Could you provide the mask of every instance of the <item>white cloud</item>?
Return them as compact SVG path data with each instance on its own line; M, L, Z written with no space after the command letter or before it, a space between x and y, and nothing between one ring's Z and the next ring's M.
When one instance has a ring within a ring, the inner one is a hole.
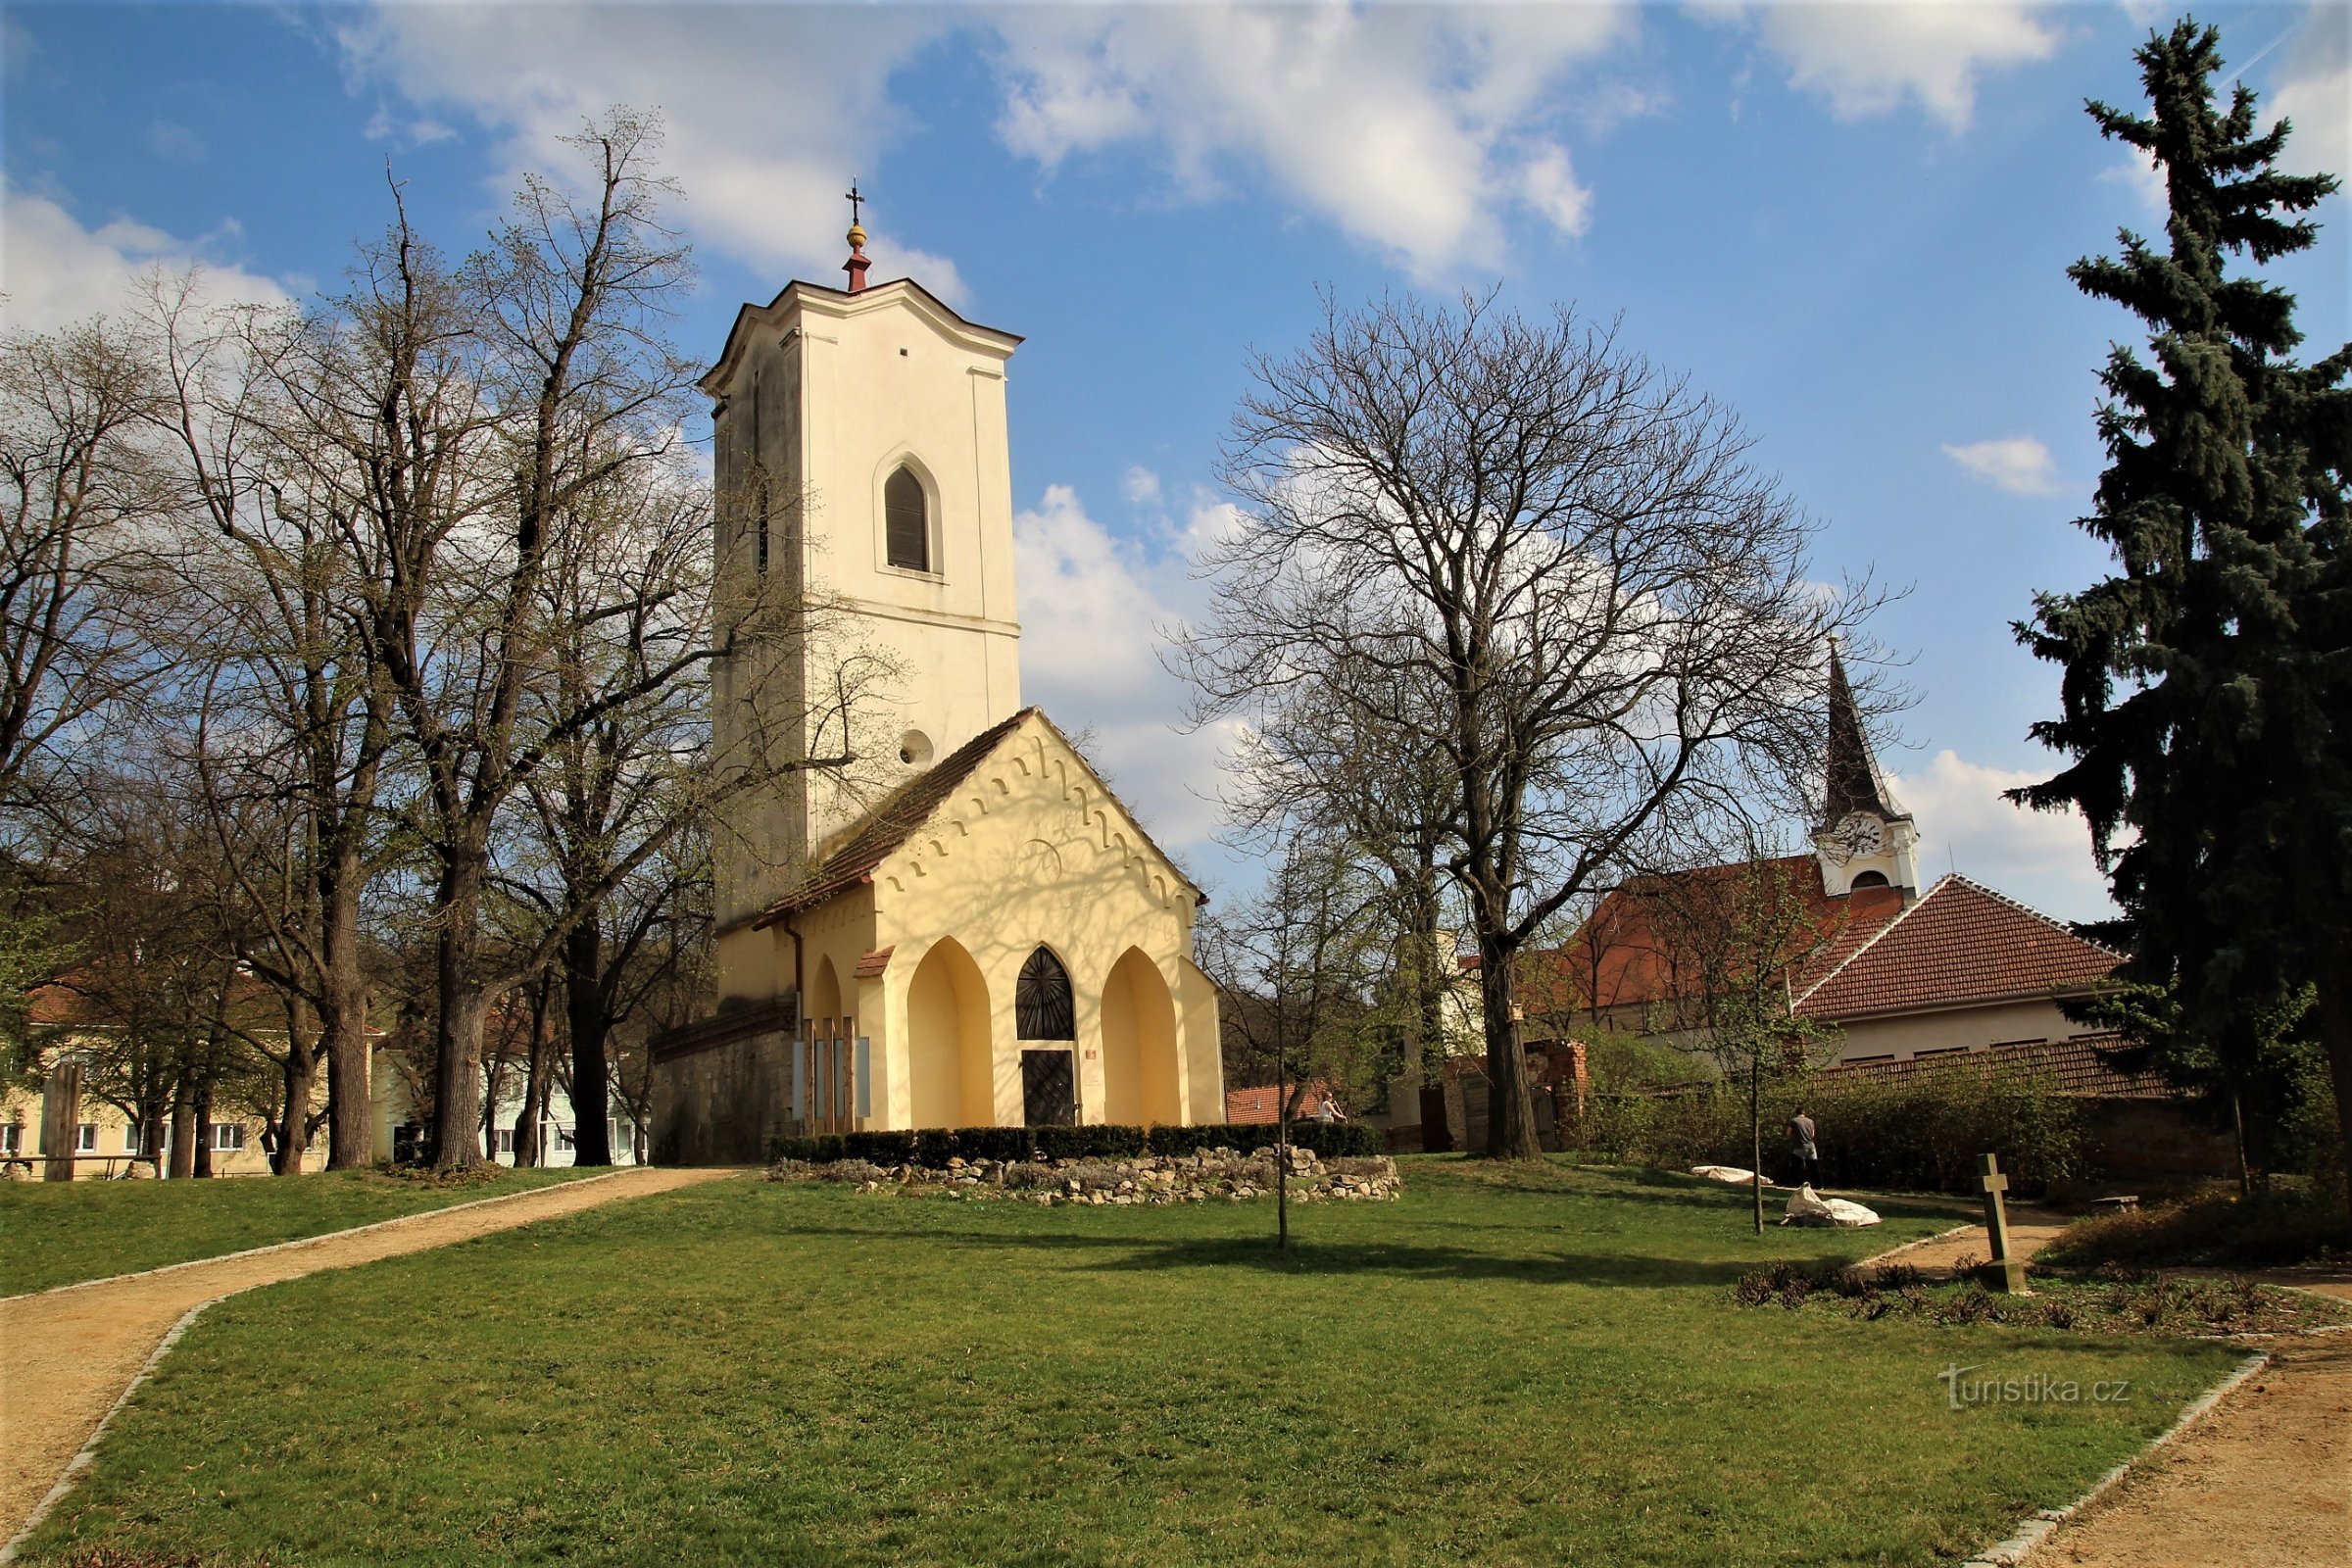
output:
M2050 452L2042 442L2033 436L2018 436L1961 445L1944 444L1942 450L1973 476L2010 493L2024 495L2052 495L2064 489Z
M2120 161L2100 173L2099 179L2124 185L2147 213L2160 218L2169 212L2170 197L2165 175L2150 154L2136 148L2126 147Z
M200 135L190 127L181 123L159 119L151 123L147 136L149 151L168 162L186 164L200 163L206 158L209 149Z
M1971 762L1945 748L1917 771L1895 775L1887 781L1896 799L1911 812L1919 831L1918 867L1924 884L1950 868L2062 919L2093 919L2113 915L2105 886L2091 856L2087 826L2079 815L2030 811L2001 799L2004 790L2041 781L2048 773L2011 771Z
M1522 165L1519 173L1521 199L1565 233L1581 235L1590 228L1592 204L1592 193L1575 179L1566 150L1548 146Z
M998 129L1008 148L1052 170L1070 157L1134 142L1160 156L1181 193L1200 199L1215 192L1221 170L1232 163L1264 170L1286 193L1428 277L1479 248L1491 259L1499 248L1485 230L1513 200L1569 234L1584 231L1592 197L1575 179L1566 151L1542 131L1565 72L1627 34L1630 15L1614 4L1437 8L1200 4L1105 10L1041 7L999 14L1005 105Z
M1189 735L1182 727L1187 688L1158 662L1158 628L1176 621L1191 584L1180 559L1149 558L1091 519L1073 488L1049 486L1039 506L1015 516L1015 566L1021 604L1023 700L1042 706L1066 731L1092 730L1089 756L1109 775L1123 798L1166 849L1201 846L1218 825L1215 801L1227 737L1213 728Z
M1128 467L1123 477L1122 488L1125 498L1131 505L1139 507L1156 506L1162 499L1161 484L1157 474L1140 465Z
M57 201L0 186L0 292L7 296L0 313L10 330L47 332L95 315L122 313L138 301L141 278L152 269L201 268L200 300L276 305L291 303L287 292L278 282L232 266L216 265L206 258L237 233L233 223L192 242L120 217L93 230L85 228Z
M2265 116L2289 118L2294 128L2280 163L2291 172L2302 173L2329 172L2352 180L2352 8L2323 0L2311 7L2308 19L2278 59L2277 81L2263 104Z
M351 68L362 79L390 86L426 114L407 120L386 112L375 128L424 140L443 127L435 113L463 113L504 136L502 180L510 186L525 168L560 174L575 166L561 140L615 104L662 111L668 131L662 167L690 172L686 199L671 215L698 240L754 268L832 282L846 254L847 203L841 198L853 176L871 174L895 128L919 123L914 109L889 101L889 74L956 22L952 14L909 7L685 7L546 4L478 6L382 5L339 33ZM964 297L953 261L910 244L892 224L889 192L883 189L866 218L874 281L911 274L952 303Z
M1728 7L1730 14L1750 17L1766 48L1784 63L1792 86L1824 96L1839 119L1854 119L1887 112L1911 99L1952 130L1965 129L1973 113L1977 79L1984 72L2051 58L2059 44L2059 33L2039 21L2034 6L2014 0L1819 0L1815 2Z

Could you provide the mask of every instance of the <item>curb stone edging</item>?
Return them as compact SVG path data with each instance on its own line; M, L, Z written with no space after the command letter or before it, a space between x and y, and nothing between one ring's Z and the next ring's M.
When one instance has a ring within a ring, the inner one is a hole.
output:
M524 1190L414 1212L340 1230L197 1258L83 1281L76 1281L0 1298L0 1304L171 1273L181 1270L329 1242L436 1216L595 1184L639 1170L663 1168L650 1165L620 1167L599 1175L550 1183Z
M2097 1480L2082 1495L2060 1508L2039 1510L2023 1521L2011 1537L1975 1554L1961 1564L1959 1568L2018 1568L2055 1529L2108 1493L2141 1462L2184 1433L2271 1360L2270 1352L2260 1351L2243 1358L2236 1369L2186 1407L2170 1427Z
M235 1292L203 1300L186 1311L160 1341L42 1498L38 1501L18 1530L0 1548L0 1564L15 1562L21 1544L32 1535L94 1463L97 1446L119 1413L201 1314Z

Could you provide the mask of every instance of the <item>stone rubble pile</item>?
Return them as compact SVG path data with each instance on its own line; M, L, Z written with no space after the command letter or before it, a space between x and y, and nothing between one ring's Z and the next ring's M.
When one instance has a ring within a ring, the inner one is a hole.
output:
M1208 1150L1190 1154L1111 1159L1059 1159L1025 1161L951 1158L943 1168L910 1165L883 1166L857 1159L820 1164L789 1159L776 1162L767 1173L770 1180L851 1183L863 1192L893 1191L955 1200L1009 1200L1049 1205L1154 1205L1221 1200L1237 1202L1273 1196L1277 1152L1269 1146L1246 1155L1233 1149ZM1290 1148L1289 1196L1293 1201L1390 1201L1400 1196L1401 1178L1394 1160L1384 1156L1320 1159L1312 1151Z

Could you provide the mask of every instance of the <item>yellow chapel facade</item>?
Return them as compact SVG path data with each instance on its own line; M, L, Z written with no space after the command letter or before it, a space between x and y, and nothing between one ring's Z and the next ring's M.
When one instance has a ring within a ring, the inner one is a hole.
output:
M1155 845L1056 725L1020 700L1005 369L1019 337L968 321L909 279L866 286L862 229L853 227L846 290L794 281L766 306L745 306L703 388L713 400L718 602L749 630L713 673L713 756L771 781L734 800L715 823L716 992L712 1016L656 1043L650 1152L658 1163L750 1162L778 1135L988 1125L1221 1121L1223 1092L1215 992L1191 956L1199 890ZM779 635L760 636L767 605L815 609L778 616Z

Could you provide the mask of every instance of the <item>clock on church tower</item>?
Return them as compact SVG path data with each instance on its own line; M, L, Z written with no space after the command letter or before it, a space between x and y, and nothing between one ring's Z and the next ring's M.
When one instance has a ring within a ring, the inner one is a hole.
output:
M1813 840L1827 894L1838 898L1860 888L1890 887L1902 890L1906 904L1917 896L1918 882L1914 856L1917 834L1911 817L1896 808L1878 769L1838 650L1832 644L1830 663L1830 694L1825 796Z

